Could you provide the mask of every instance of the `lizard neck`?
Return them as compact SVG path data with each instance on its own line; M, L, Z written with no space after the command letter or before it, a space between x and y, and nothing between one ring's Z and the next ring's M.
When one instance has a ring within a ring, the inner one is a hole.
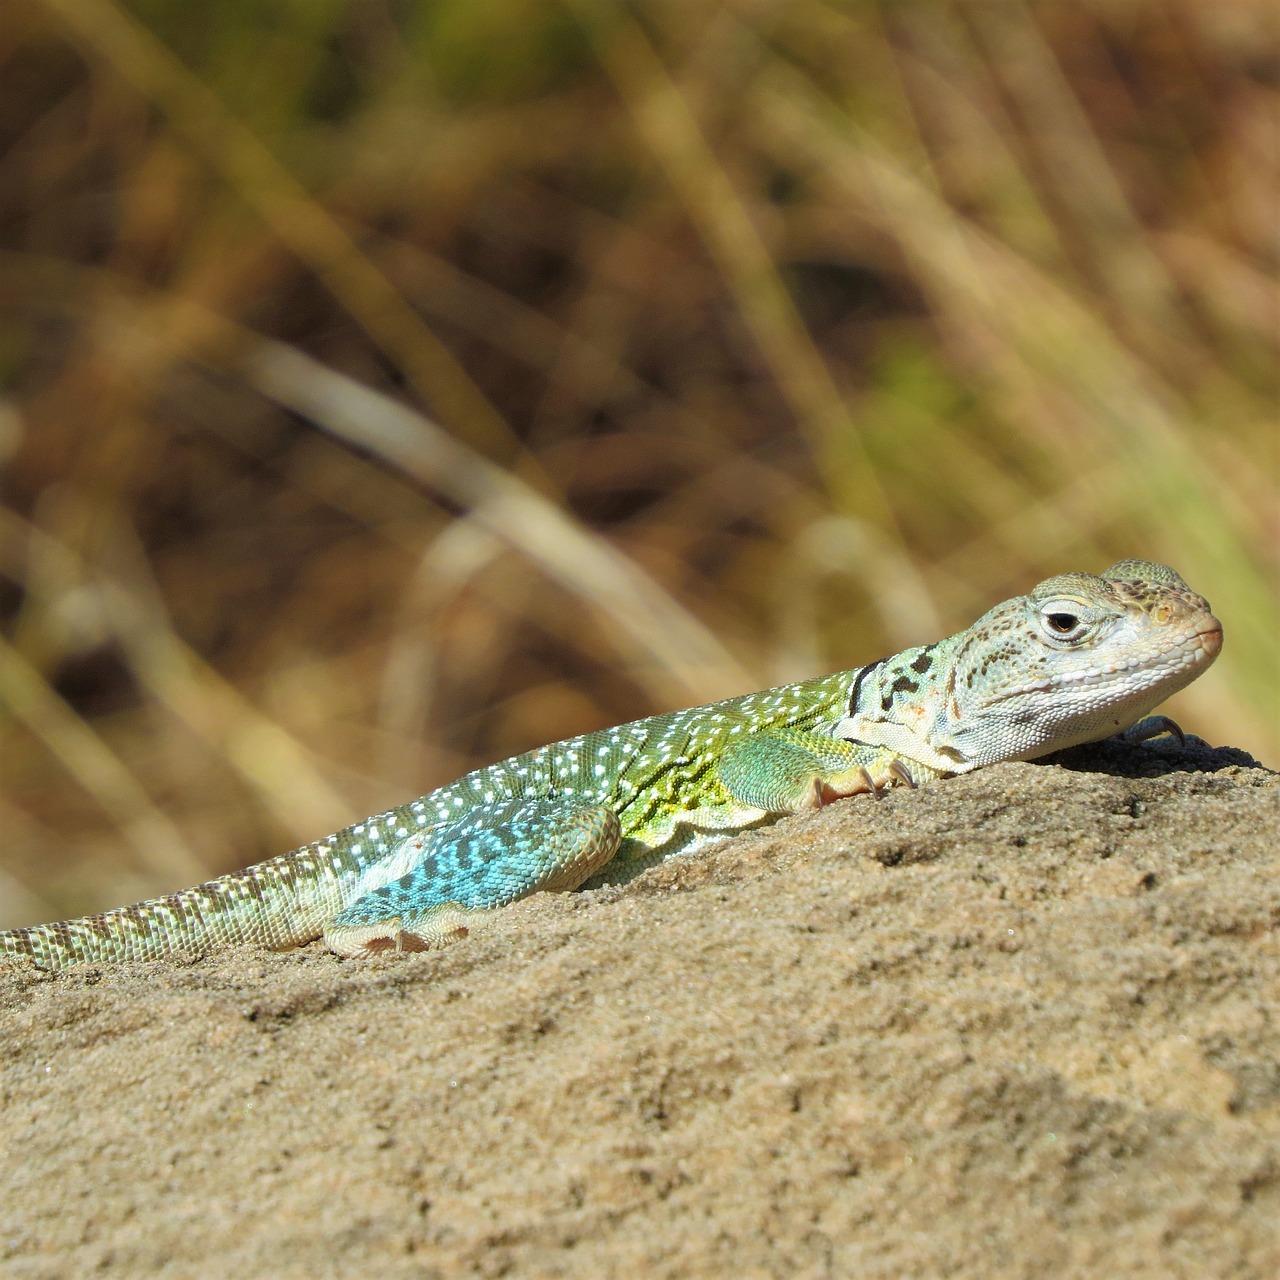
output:
M967 750L956 684L955 652L964 633L933 644L909 648L853 672L846 714L834 727L834 736L887 748L942 774L959 774L978 767L985 762Z

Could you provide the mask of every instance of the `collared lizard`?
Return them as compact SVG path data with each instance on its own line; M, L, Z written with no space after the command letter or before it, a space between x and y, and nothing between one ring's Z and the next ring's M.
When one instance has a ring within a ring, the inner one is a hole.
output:
M541 890L564 891L625 881L653 863L794 812L853 795L963 773L997 762L1028 759L1121 732L1138 741L1180 729L1170 720L1147 713L1207 669L1221 648L1222 629L1209 607L1170 567L1125 559L1098 576L1078 572L1056 576L997 606L956 635L844 672L581 735L481 768L429 794L290 853L175 894L73 921L0 932L0 958L25 958L46 969L94 961L158 958L170 953L250 943L285 949L320 937L340 956L434 947L464 935L475 916Z

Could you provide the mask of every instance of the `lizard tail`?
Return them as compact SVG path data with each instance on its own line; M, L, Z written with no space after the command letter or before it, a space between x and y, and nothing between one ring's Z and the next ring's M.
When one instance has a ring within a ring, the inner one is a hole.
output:
M0 959L26 960L43 969L59 969L78 964L157 959L181 953L193 953L241 944L255 944L281 950L319 937L326 921L341 905L332 881L309 882L286 857L171 895L73 920L0 932Z

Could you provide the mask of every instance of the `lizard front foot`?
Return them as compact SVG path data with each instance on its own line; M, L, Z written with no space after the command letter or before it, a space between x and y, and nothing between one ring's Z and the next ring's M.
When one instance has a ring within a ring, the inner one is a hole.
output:
M1166 734L1176 737L1180 746L1186 746L1186 735L1177 722L1165 715L1154 715L1145 718L1117 735L1123 741L1135 744L1142 743Z
M900 784L915 789L919 780L937 775L937 771L885 748L829 737L799 729L777 728L751 734L725 752L719 763L720 780L739 803L774 813L790 813L821 807L843 797L866 793L878 796L886 788Z

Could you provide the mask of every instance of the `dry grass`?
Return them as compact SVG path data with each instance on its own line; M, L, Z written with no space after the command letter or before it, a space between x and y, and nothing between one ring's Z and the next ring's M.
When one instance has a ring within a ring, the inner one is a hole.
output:
M39 0L0 31L0 608L1 924L100 906L262 857L499 756L590 727L860 661L967 623L992 601L1048 573L1138 554L1171 561L1211 598L1228 627L1224 659L1175 708L1195 732L1278 758L1276 336L1277 65L1263 0L1238 3L847 5L800 0L683 4L455 0L408 8L370 0L297 5Z

